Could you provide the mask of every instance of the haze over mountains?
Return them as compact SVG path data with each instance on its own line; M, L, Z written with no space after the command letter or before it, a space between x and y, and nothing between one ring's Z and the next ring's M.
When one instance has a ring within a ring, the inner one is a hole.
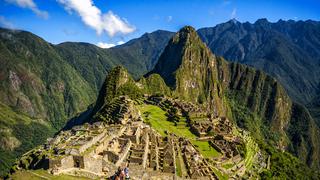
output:
M95 99L108 71L117 65L122 65L137 79L154 68L161 53L174 33L166 31L156 31L152 33L148 33L123 45L108 49L102 49L94 45L83 43L64 43L57 45L53 45L28 32L1 29L0 36L0 64L0 77L1 81L0 96L2 116L0 120L1 128L1 159L4 163L0 165L2 172L10 167L15 158L35 146L42 143L45 139L64 126L66 120L85 110ZM247 23L240 23L232 20L212 28L204 28L197 31L200 37L215 54L222 56L229 60L253 66L266 72L278 80L284 87L292 99L309 107L315 117L319 110L319 103L316 96L319 91L320 39L320 23L315 21L279 21L275 24L262 19L253 24ZM319 167L319 130L314 121L304 107L295 105L288 109L279 107L278 111L262 108L263 100L267 101L269 96L271 102L275 101L278 96L276 92L280 91L280 98L288 99L284 90L270 78L242 65L235 64L230 67L230 73L235 80L228 87L246 92L244 96L247 101L243 105L249 108L261 116L265 116L270 122L264 124L276 126L282 123L290 123L285 133L291 141L283 146L308 164L314 167ZM265 81L268 86L267 91L257 91L258 94L250 92L251 88L258 89L262 87ZM160 74L164 72L156 66L155 71ZM172 72L163 73L164 80ZM277 122L271 120L275 118L284 117ZM172 78L168 77L167 84L170 85ZM247 122L238 122L245 127ZM263 83L257 83L262 77ZM284 111L288 111L287 115Z

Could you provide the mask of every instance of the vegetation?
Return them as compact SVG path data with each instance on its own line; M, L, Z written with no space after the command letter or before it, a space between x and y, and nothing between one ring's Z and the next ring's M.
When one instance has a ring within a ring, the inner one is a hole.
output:
M232 111L234 120L239 124L239 126L250 131L255 139L255 141L259 142L259 147L269 155L270 155L271 165L270 170L263 171L260 175L262 179L272 179L276 178L281 179L319 179L319 173L311 169L297 158L290 154L286 152L282 152L274 148L279 136L275 132L271 133L267 132L268 127L253 113L247 108L236 103L234 103L234 99L229 99L230 104ZM252 163L252 156L255 152L255 149L249 141L246 145L245 161L246 167L250 167ZM302 130L298 132L303 132Z
M219 179L224 180L228 180L228 178L229 178L227 174L225 174L213 167L214 172L218 177Z
M262 179L319 179L320 177L320 173L315 170L312 170L298 159L292 155L286 152L282 152L278 150L277 150L270 145L265 143L266 142L260 142L259 146L267 152L271 157L271 163L270 170L266 170L261 173L260 175Z
M0 29L0 65L0 78L1 126L0 172L6 170L17 156L41 143L64 125L67 119L84 110L94 99L108 71L110 75L100 92L102 98L98 97L96 105L96 110L112 100L116 96L127 95L133 98L139 98L145 93L167 95L196 103L210 106L217 115L231 117L240 127L249 130L257 141L264 141L271 147L287 147L291 153L299 158L312 167L319 168L320 157L319 130L306 108L291 101L284 88L274 79L262 72L241 64L227 62L222 58L215 57L197 35L196 31L191 27L185 27L172 38L157 62L156 60L172 34L167 32L160 32L144 35L141 41L136 39L123 46L105 50L89 44L81 43L65 43L55 46L28 32ZM281 80L293 98L302 101L318 97L314 95L319 89L311 90L319 84L314 73L317 66L312 64L316 51L299 54L305 48L315 49L314 43L310 41L308 46L293 43L283 44L283 38L293 37L305 41L304 36L296 37L295 27L285 26L291 31L286 31L285 36L273 24L267 27L280 32L263 33L265 38L258 38L260 46L255 46L250 39L241 41L239 47L245 46L241 43L248 43L253 47L261 47L258 54L255 50L245 49L246 58L242 62L250 62L254 66L263 68L272 75ZM145 120L157 129L164 137L168 131L189 138L198 149L209 156L214 154L205 143L194 140L194 136L188 129L181 117L177 118L174 112L169 112L174 122L167 121L166 111L152 107L140 107L146 111ZM298 173L296 177L300 177L301 170L310 171L307 167L302 167L299 161L290 155L263 147L269 154L277 167L262 173L263 177L277 176L281 178L286 176L282 172L292 173L289 169ZM210 48L219 54L223 54L236 61L243 52L229 50L235 46L231 44L221 49L219 45ZM220 42L239 42L219 39L233 36L221 36L214 33L208 33L209 30L200 30L201 38L209 44L215 44L209 38L217 36L216 40ZM110 68L122 64L136 78L145 73L155 65L155 69L136 84L121 67L111 72ZM310 22L300 22L303 28L308 27L316 30L319 24ZM312 102L313 115L317 115L319 102ZM246 148L243 152L249 158L254 149ZM266 31L265 22L257 22L260 30ZM301 64L301 57L309 62ZM274 48L273 42L282 42ZM251 159L248 159L245 164L250 166ZM292 86L293 82L299 82L298 86ZM256 52L254 56L247 55L252 52ZM257 63L255 58L259 59L263 62ZM311 37L316 38L312 33ZM16 142L11 144L6 142Z
M0 104L0 155L1 159L0 168L0 176L4 176L8 171L11 167L15 161L17 157L30 150L36 146L41 144L45 142L46 138L53 135L54 131L49 124L42 120L34 120L22 113L18 113L14 111L9 107L1 103Z
M176 173L180 178L182 175L182 169L180 159L177 158L176 161Z
M208 143L209 142L196 140L197 136L192 133L186 125L186 123L182 122L177 124L176 126L174 122L168 121L166 114L167 113L160 108L160 107L153 105L140 105L139 108L144 117L145 122L149 124L163 136L167 136L168 133L173 133L177 135L178 136L184 137L190 140L192 144L196 147L205 158L211 157L215 157L221 155ZM186 119L182 118L180 119L184 120Z
M56 180L84 180L88 178L76 177L77 176L64 175L53 175L44 170L34 170L32 171L18 171L11 176L12 179L16 179L33 180L41 180L45 179Z
M144 35L139 39L133 40L127 45L122 45L121 48L103 49L91 44L85 43L65 43L57 45L53 45L36 36L28 32L16 30L0 29L0 102L12 108L15 112L24 114L35 120L41 119L49 123L50 129L53 128L55 132L59 130L65 125L66 121L87 108L95 99L108 71L117 65L124 65L135 78L139 77L148 71L154 66L159 54L162 50L171 36L172 32L160 31ZM6 156L0 156L0 166L5 166L9 157L17 157L12 151L6 151ZM51 130L50 133L42 134L42 140L50 136ZM0 167L0 175L4 173ZM16 137L19 141L21 137ZM26 141L21 141L22 145Z
M222 155L211 146L208 141L191 140L191 142L196 148L197 149L198 149L203 156L205 158L209 158L216 157L220 155Z

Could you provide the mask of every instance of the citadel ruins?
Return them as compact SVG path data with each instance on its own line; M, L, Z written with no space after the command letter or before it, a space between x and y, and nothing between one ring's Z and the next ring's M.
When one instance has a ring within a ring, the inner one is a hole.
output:
M96 117L96 121L94 122L76 126L69 130L62 131L53 138L49 139L46 144L30 152L22 158L19 167L26 166L24 161L28 162L29 168L36 169L42 168L55 175L62 174L68 174L92 178L107 177L112 177L115 173L118 167L128 167L130 170L130 177L133 179L148 179L152 177L163 179L218 179L216 171L226 171L235 178L239 177L244 174L246 170L244 157L241 156L238 147L245 143L232 131L235 131L234 127L230 121L224 117L215 117L208 115L203 116L203 112L197 107L189 104L168 99L161 97L147 97L144 103L156 105L168 111L168 108L176 108L175 114L179 115L183 115L187 113L192 114L193 119L188 121L191 132L197 136L197 141L207 141L214 149L220 153L220 156L212 158L205 158L188 138L178 136L173 133L169 133L164 137L162 136L149 125L144 122L141 113L132 106L134 102L122 96L116 103L104 110L108 115L103 116L112 118L117 117L118 121L104 119L104 121L98 120L102 117ZM225 170L221 164L232 163L233 167ZM183 168L181 177L177 176L178 170L177 163Z

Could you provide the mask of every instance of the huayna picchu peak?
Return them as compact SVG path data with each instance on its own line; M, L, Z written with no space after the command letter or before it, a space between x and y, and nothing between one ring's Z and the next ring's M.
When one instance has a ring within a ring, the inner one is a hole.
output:
M128 178L135 179L265 179L273 178L284 179L320 179L319 173L314 169L319 168L320 141L320 132L313 119L304 107L292 101L280 83L270 76L259 70L237 63L227 62L224 58L216 56L202 41L193 27L186 25L169 40L153 70L139 78L133 78L124 67L118 66L110 70L101 88L95 103L89 107L84 117L79 116L79 122L72 127L63 129L45 143L24 154L11 169L11 178L21 178L25 173L36 172L47 178L71 178L77 176L94 179L119 177L124 172Z

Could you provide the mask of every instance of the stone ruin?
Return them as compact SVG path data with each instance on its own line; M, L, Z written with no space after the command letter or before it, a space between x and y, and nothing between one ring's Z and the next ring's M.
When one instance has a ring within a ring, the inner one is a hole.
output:
M190 178L194 179L198 179L203 177L207 177L209 179L218 179L214 172L212 168L208 163L194 147L190 142L186 140L182 140L181 142L180 140L180 144L182 152L183 159L186 166L188 170L188 175L189 173Z
M171 178L176 177L177 171L177 161L182 161L186 169L186 173L184 177L195 179L218 179L211 165L192 144L189 140L169 134L167 137L163 137L149 126L143 123L141 118L134 108L117 109L124 114L117 116L121 121L98 121L91 124L86 124L74 127L70 130L60 132L55 138L49 139L47 143L40 149L43 158L38 161L33 167L46 169L53 174L64 174L81 175L92 178L107 177L111 177L119 167L129 166L131 176L136 177L140 179L144 176L155 176L159 178ZM227 118L204 115L202 108L196 108L190 103L186 103L162 97L152 97L150 101L165 108L169 105L179 109L179 112L184 113L190 111L194 112L192 121L189 121L190 130L201 139L204 138L215 149L222 154L223 158L232 158L234 162L239 162L241 158L236 146L242 143L232 133L233 129L233 125ZM130 107L130 101L123 97L122 101L127 102L126 107Z
M240 142L236 141L232 141L228 140L221 135L216 135L213 140L210 141L211 145L218 151L223 154L228 158L234 157L239 155L239 153L236 146L239 145Z

